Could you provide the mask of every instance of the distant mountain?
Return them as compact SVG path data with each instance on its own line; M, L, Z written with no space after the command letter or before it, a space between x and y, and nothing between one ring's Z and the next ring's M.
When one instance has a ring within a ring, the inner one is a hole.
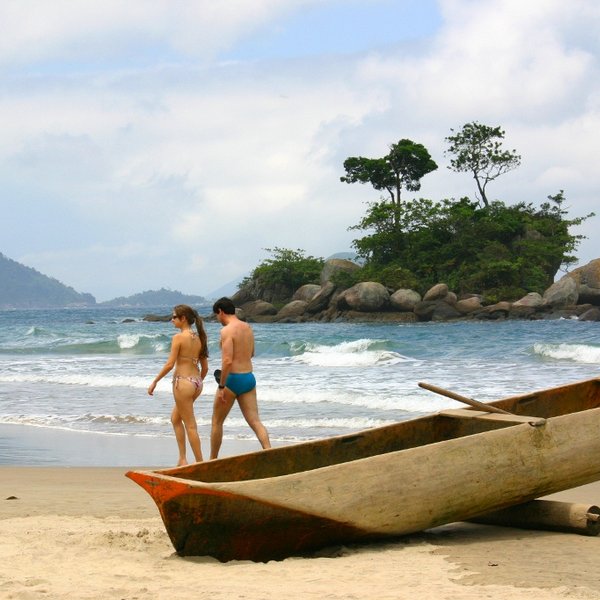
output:
M225 284L219 288L213 291L208 294L208 298L213 299L218 299L222 297L230 297L234 295L239 289L239 285L245 276L241 276Z
M174 306L178 304L187 304L195 308L207 305L208 301L203 296L187 295L179 291L162 288L159 290L152 290L139 293L126 297L120 297L100 303L100 306L111 307L139 307L143 308L163 306Z
M91 306L96 304L95 298L90 294L78 292L55 279L42 274L34 269L23 265L7 257L0 253L0 309L13 308L49 308Z

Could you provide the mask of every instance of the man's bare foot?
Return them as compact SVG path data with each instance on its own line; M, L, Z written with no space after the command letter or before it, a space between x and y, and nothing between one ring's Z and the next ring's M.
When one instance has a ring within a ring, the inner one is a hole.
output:
M183 458L178 460L177 466L184 466L188 465L187 459Z

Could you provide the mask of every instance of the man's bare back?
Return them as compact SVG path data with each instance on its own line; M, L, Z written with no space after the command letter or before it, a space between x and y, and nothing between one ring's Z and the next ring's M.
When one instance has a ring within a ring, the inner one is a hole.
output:
M234 316L227 325L224 326L221 332L221 347L230 347L231 355L230 372L235 373L245 373L253 370L252 363L252 358L254 355L254 335L251 327Z

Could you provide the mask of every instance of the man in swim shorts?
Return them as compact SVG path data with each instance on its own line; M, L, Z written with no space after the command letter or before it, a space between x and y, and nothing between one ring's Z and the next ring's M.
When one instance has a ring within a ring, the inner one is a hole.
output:
M237 318L233 302L228 298L221 298L214 303L213 311L222 327L220 341L222 360L220 379L214 401L211 432L211 459L216 459L221 446L223 433L223 424L236 399L246 421L256 435L263 449L271 448L268 432L260 420L257 403L256 382L252 369L252 358L254 354L254 336L251 326Z

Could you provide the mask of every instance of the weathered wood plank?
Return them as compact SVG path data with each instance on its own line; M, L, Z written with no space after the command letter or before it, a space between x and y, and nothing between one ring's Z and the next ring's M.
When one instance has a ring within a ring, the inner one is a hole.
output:
M534 529L574 533L589 536L597 536L600 532L600 508L595 505L545 500L536 500L526 503L509 507L470 519L471 522L494 525L527 529Z
M454 418L468 418L479 419L489 421L501 421L519 423L528 423L532 425L539 426L545 424L545 419L530 416L494 413L464 409L447 409L436 413L442 416Z

